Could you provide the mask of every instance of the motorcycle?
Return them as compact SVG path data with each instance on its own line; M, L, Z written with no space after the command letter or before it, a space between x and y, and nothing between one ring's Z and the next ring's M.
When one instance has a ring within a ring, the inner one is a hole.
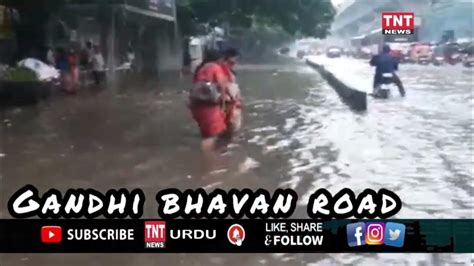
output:
M387 99L390 97L391 93L391 89L395 86L393 73L382 73L382 78L380 83L376 88L375 92L370 95L374 97L374 98Z

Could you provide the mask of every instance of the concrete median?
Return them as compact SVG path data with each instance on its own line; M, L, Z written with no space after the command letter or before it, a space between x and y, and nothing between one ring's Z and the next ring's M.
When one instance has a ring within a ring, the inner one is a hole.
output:
M357 111L363 111L367 110L367 92L353 88L350 84L348 84L337 77L334 73L329 70L322 64L318 63L316 59L307 58L306 63L317 70L327 81L335 90L345 103L349 105L353 109Z

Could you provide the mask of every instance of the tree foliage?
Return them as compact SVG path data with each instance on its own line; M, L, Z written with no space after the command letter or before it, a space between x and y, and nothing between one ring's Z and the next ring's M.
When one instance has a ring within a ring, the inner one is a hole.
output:
M20 20L14 25L17 40L18 48L16 57L22 58L28 55L36 55L39 53L39 49L44 46L46 38L45 33L45 26L49 21L51 14L59 10L64 3L64 0L0 0L0 4L8 6L17 10L20 16Z
M177 9L178 21L184 33L195 33L198 29L200 24L205 24L216 25L224 23L228 23L232 26L249 28L257 22L255 21L263 22L267 25L281 27L287 32L293 35L300 34L304 36L325 37L328 33L329 28L336 11L329 0L176 0L178 6ZM49 18L49 14L54 13L67 3L80 3L85 2L90 3L102 1L103 2L121 2L113 0L0 0L0 3L16 8L24 14L23 18L30 18L33 24L41 24Z
M218 25L228 25L232 27L250 29L260 24L270 28L281 29L292 35L309 36L324 38L328 33L329 28L336 11L329 0L177 0L177 18L182 32L186 35L196 34L204 29L203 25L213 26ZM15 26L20 52L25 53L46 43L45 28L52 15L60 11L68 3L113 3L128 2L123 0L0 0L0 4L6 5L17 9L20 14L20 25ZM128 4L135 1L149 1L147 0L129 0Z
M206 23L215 24L228 23L233 26L242 27L251 27L257 21L263 22L268 25L278 26L283 28L287 32L293 35L298 34L305 36L310 36L324 38L328 33L329 28L335 14L335 10L330 1L326 0L183 0L178 2L178 17L185 32L192 29L186 26L189 24L198 23Z

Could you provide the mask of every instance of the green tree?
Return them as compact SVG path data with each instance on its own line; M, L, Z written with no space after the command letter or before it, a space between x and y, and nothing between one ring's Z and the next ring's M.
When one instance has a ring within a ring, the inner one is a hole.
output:
M258 21L270 25L281 27L287 32L293 35L298 34L322 38L326 37L335 14L335 10L330 1L326 0L183 0L178 2L178 18L183 31L187 33L193 33L193 28L188 26L189 24L204 23L216 24L223 23L228 23L232 26L237 27L250 27Z
M15 25L15 29L18 47L18 53L17 57L25 57L33 54L37 56L41 55L41 50L45 44L46 33L46 27L51 15L58 11L64 4L66 0L0 0L0 4L11 7L17 10L20 16L19 22Z
M271 28L281 29L292 35L311 36L321 38L325 38L336 11L329 0L177 0L177 18L181 31L186 35L195 34L203 29L202 25L217 25L224 24L236 27L249 29L258 24ZM52 15L60 11L65 4L72 3L120 3L124 0L0 0L0 3L17 9L20 14L20 23L15 27L20 53L20 57L30 54L34 48L42 48L46 42L46 26Z

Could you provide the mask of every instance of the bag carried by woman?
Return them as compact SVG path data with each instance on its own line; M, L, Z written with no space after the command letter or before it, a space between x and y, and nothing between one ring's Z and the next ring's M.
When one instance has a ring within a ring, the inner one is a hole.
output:
M218 104L222 102L222 94L220 89L218 85L217 84L210 81L198 81L197 83L196 81L190 91L190 98L192 101L196 101L205 103L214 104Z

